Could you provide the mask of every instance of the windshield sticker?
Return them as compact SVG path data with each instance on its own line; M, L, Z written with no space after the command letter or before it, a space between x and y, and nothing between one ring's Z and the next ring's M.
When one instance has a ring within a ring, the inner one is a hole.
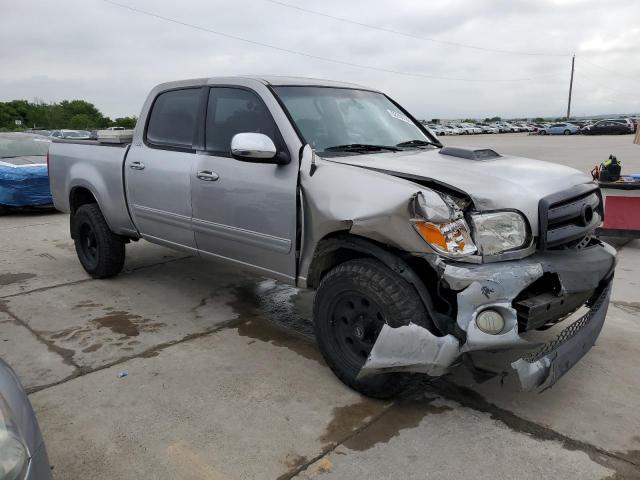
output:
M392 117L396 119L397 119L409 124L413 124L413 122L407 117L401 113L388 109L387 110L388 114Z

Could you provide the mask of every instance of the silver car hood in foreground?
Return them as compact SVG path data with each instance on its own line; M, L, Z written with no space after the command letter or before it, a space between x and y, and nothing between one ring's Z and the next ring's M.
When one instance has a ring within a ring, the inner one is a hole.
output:
M440 154L438 149L414 150L334 157L324 157L326 160L385 172L434 181L464 192L470 196L478 210L517 209L527 216L534 232L538 230L538 204L541 198L570 188L576 185L591 182L590 176L572 168L552 163L508 155L486 160L473 160Z

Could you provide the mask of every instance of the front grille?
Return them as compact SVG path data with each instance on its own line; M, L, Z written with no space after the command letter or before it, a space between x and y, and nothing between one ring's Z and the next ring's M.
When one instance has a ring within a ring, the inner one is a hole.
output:
M602 198L599 188L593 184L583 184L569 190L548 196L542 199L539 204L539 223L540 227L539 246L541 250L549 249L578 248L593 232L601 223L604 217Z

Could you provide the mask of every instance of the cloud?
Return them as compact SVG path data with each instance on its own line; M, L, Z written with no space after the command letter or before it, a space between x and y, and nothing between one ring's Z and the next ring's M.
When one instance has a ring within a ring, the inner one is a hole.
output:
M21 2L0 0L0 101L20 98L56 101L67 98L81 98L93 102L110 117L137 114L150 87L160 82L182 78L253 73L310 76L365 84L387 92L418 117L561 115L566 106L570 64L570 56L556 57L501 54L457 47L389 33L307 13L263 0L186 0L180 3L163 0L119 0L128 5L182 21L254 41L350 63L422 75L497 80L480 83L430 79L371 70L288 53L208 33L122 9L100 0L37 1ZM300 0L285 0L302 7L417 36L504 50L578 54L573 111L587 114L640 111L640 97L629 94L637 90L634 78L640 78L637 20L640 16L640 2L620 0L614 3L589 0L483 0L442 0L394 2L390 0L304 2ZM498 80L534 77L536 81L504 82Z

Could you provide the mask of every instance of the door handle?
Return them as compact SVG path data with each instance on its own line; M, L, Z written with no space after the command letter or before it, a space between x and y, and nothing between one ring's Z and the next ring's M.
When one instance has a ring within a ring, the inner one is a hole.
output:
M137 161L133 161L135 162L130 163L129 168L136 170L142 170L146 167L145 166L142 162Z
M219 175L217 173L210 171L198 171L196 175L198 179L205 181L216 181L219 179Z

